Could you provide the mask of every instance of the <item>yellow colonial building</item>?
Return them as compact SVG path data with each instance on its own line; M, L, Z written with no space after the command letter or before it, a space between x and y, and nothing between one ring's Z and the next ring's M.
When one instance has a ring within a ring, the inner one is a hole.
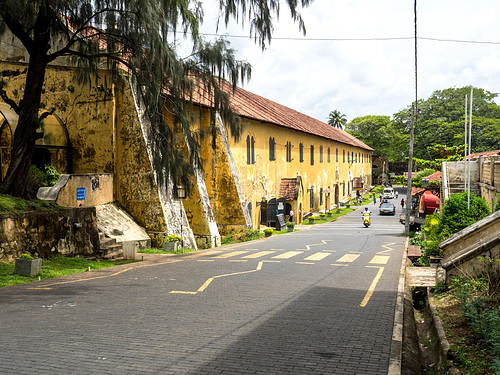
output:
M64 62L56 60L47 70L42 101L47 109L54 110L40 130L42 136L37 142L32 164L40 165L51 164L62 174L89 175L93 185L99 175L106 174L106 185L111 174L112 199L127 211L139 225L143 226L158 247L166 234L174 233L182 236L186 247L212 247L220 244L220 235L242 227L258 229L264 226L273 225L276 220L276 210L286 215L293 211L293 220L299 223L305 214L312 212L324 212L346 201L358 191L371 185L372 149L347 133L296 111L237 87L231 100L233 108L242 117L243 131L238 141L227 135L227 130L219 115L216 122L216 132L201 142L201 165L196 170L191 194L183 201L173 198L172 189L176 189L176 183L171 182L163 189L157 182L160 175L153 165L152 156L155 135L144 113L142 104L136 96L126 75L111 85L107 70L102 70L96 83L91 85L78 83L74 69ZM10 38L0 53L0 72L11 74L5 90L13 100L20 101L22 95L28 58L25 51ZM0 100L0 182L4 177L10 162L10 151L17 124L17 115L9 105ZM203 102L197 102L197 119L192 129L209 129L209 106Z

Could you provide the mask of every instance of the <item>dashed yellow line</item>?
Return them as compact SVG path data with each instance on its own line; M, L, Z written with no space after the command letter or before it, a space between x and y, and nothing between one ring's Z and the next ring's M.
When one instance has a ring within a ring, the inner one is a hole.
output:
M35 289L33 290L42 289L47 290L52 289L53 286L82 282L93 280L101 279L116 276L129 271L135 269L160 265L174 263L183 261L181 259L174 259L169 261L147 264L137 264L137 263L132 266L110 274L98 276L79 279L56 282L53 282L48 285L44 285L28 288L29 289Z
M390 257L388 256L375 255L369 263L372 264L387 264L388 261Z
M264 262L274 262L272 261L260 261L255 269L251 270L238 272L227 274L219 275L209 278L196 292L188 291L171 291L168 293L175 294L189 294L193 295L205 291L206 289L215 279L225 277L246 274L256 272L261 270Z
M370 299L373 294L377 284L384 270L384 267L371 267L374 268L379 268L377 274L371 284L364 298L360 304L359 306L361 307L365 307L368 303ZM370 267L372 266L368 266L366 267Z
M359 254L345 254L345 255L341 257L341 258L336 261L338 262L344 262L348 263L353 262L361 255Z
M309 256L304 259L306 261L319 261L325 258L330 255L331 255L331 253L319 252L314 254L310 256Z
M212 250L210 251L198 252L191 255L185 256L183 257L186 258L196 258L205 256L210 255L217 254L222 252L222 250Z
M248 255L247 255L242 258L246 259L255 259L261 257L267 256L267 255L275 253L275 251L261 251L256 253Z
M226 253L212 257L215 259L223 259L231 257L236 256L247 253L249 251L233 251L235 252Z
M290 251L273 257L273 259L288 259L303 253L303 251Z

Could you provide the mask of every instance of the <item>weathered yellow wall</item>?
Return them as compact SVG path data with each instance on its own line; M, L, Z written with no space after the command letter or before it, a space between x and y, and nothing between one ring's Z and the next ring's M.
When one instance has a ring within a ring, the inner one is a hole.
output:
M257 203L264 197L268 200L274 197L279 198L279 191L281 179L303 176L304 193L302 214L311 211L325 210L326 198L325 193L320 206L320 189L335 188L337 183L340 189L339 196L340 200L346 199L350 192L354 197L355 192L350 185L354 177L364 177L365 183L365 188L371 184L371 152L363 149L328 140L270 124L265 124L252 120L244 119L245 129L242 137L238 143L230 139L231 147L245 195L246 200L254 207L252 220L255 228L258 224L261 211L255 209ZM247 152L246 139L247 135L253 136L255 140L255 164L247 164ZM269 137L275 137L275 161L269 161ZM292 161L287 163L285 147L288 140L292 145ZM304 144L303 162L300 162L299 151L299 143ZM314 145L314 165L311 165L310 156L311 145ZM311 204L309 189L313 189L314 195L313 209L309 208ZM323 145L323 162L320 162L320 149ZM334 193L331 193L331 206L334 202ZM336 159L336 151L337 147L339 151L338 163ZM330 162L328 162L328 148L330 148ZM355 155L354 163L352 159L352 151ZM339 171L337 180L336 173L336 167ZM361 153L363 162L359 161ZM345 182L345 193L342 186ZM344 160L344 150L346 155Z
M112 85L104 88L104 81L108 72L100 71L100 80L96 86L87 84L79 85L71 68L56 66L48 66L42 99L47 108L55 107L55 113L68 130L71 147L73 173L114 173L115 189L115 197L134 218L141 225L149 231L168 232L159 198L158 191L132 95L131 90L127 82L123 79L118 82L116 88ZM7 92L16 100L20 100L25 74L8 81ZM24 70L25 64L20 63L8 63L4 61L0 63L0 70ZM59 159L64 156L64 152L56 155L53 159ZM62 164L60 160L52 160L55 166Z

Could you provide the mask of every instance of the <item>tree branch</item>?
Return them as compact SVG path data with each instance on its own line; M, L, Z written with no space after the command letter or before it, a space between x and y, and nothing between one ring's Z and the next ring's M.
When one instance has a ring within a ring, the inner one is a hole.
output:
M4 89L3 85L0 84L0 96L4 102L8 104L14 110L17 115L19 115L20 111L20 109L16 102L14 100L10 99L5 90Z

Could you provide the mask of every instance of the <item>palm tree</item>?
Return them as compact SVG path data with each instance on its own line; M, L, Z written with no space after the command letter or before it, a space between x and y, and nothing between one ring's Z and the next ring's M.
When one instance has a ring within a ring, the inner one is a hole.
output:
M341 111L336 110L332 111L331 111L328 117L328 124L332 126L337 128L342 129L347 122L345 115L340 112Z

